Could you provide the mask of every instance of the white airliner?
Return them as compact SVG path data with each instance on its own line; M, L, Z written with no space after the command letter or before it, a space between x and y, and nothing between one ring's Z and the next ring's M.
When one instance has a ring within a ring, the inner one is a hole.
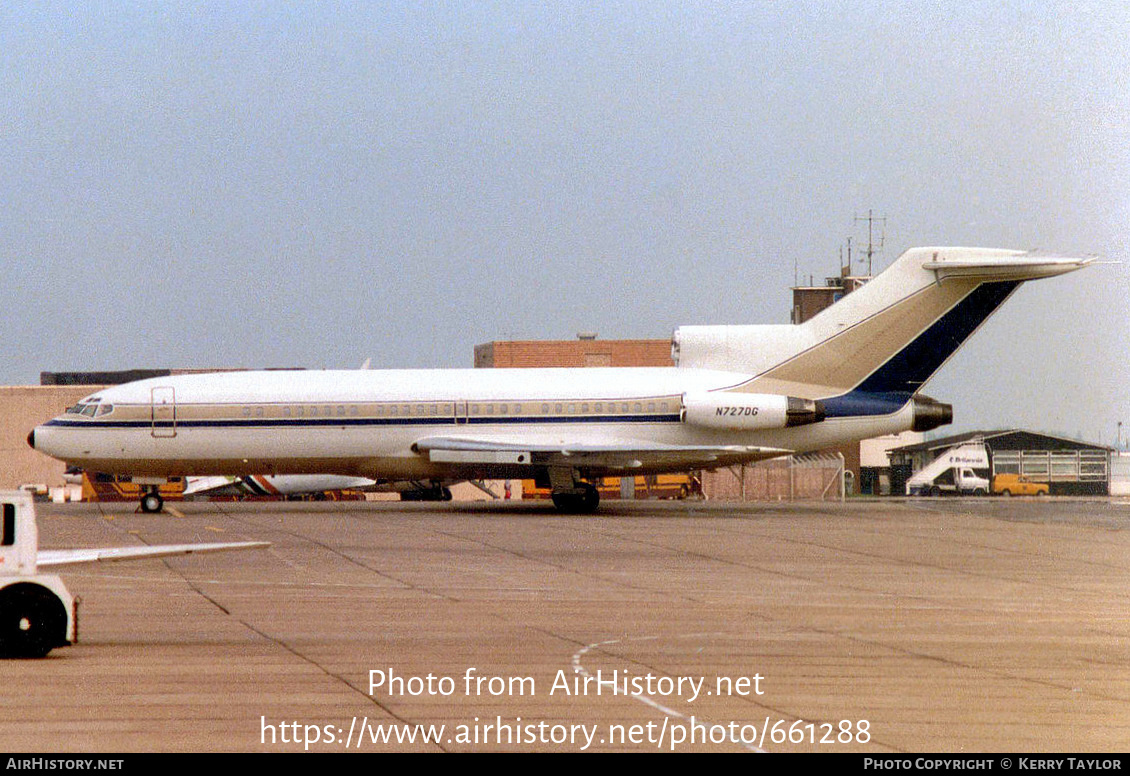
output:
M554 503L562 510L592 511L599 497L589 480L603 476L710 468L825 448L850 441L912 429L927 430L952 421L952 407L918 393L923 384L1023 281L1062 274L1084 267L1095 259L1009 250L966 248L917 248L908 251L880 275L802 325L684 326L673 335L674 368L645 368L277 371L198 374L149 379L100 390L36 429L27 438L33 448L88 470L130 475L152 488L142 508L160 509L155 485L170 476L334 473L385 481L444 481L487 478L533 478L552 487Z

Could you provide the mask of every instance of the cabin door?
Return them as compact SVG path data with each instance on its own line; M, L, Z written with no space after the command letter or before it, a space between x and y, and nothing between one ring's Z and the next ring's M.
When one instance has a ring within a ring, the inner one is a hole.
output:
M465 401L456 401L454 404L454 422L458 425L468 423L468 403Z
M162 438L171 438L176 436L176 418L175 389L169 386L151 388L151 433L153 437Z

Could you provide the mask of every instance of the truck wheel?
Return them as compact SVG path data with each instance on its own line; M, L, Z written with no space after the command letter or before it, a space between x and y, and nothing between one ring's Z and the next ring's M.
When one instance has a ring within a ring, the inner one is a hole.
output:
M1002 491L1002 495L1003 495L1010 498L1012 497L1012 493L1009 489L1005 489Z
M140 507L143 513L155 513L160 512L163 506L163 499L158 493L150 492L142 496L140 502Z
M0 590L0 657L11 658L43 658L52 648L66 644L67 613L64 605L54 593L40 585L29 583L19 583Z
M972 495L976 497L982 497L986 495L986 491L982 488L975 488Z
M930 496L935 497L939 497L941 494L940 488L936 486L931 487L929 492Z

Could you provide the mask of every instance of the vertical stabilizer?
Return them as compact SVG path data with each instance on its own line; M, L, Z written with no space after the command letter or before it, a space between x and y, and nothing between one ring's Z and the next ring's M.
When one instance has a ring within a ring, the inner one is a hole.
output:
M740 392L777 393L812 399L838 398L852 392L885 396L901 405L912 396L1023 281L1066 273L1087 265L1093 258L1054 256L1014 250L939 247L910 249L878 277L799 326L683 327L675 334L680 366L722 369L755 373L754 379L732 389Z

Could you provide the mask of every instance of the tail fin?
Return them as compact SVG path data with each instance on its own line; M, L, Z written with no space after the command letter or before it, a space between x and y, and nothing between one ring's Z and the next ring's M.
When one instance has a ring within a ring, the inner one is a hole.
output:
M883 395L900 405L913 395L1023 281L1063 274L1091 264L1093 257L1069 257L1010 250L971 248L916 248L907 251L879 276L800 326L683 327L676 331L675 346L680 366L731 370L755 374L754 378L732 389L739 392L780 393L810 399L838 398L857 391L872 396Z

